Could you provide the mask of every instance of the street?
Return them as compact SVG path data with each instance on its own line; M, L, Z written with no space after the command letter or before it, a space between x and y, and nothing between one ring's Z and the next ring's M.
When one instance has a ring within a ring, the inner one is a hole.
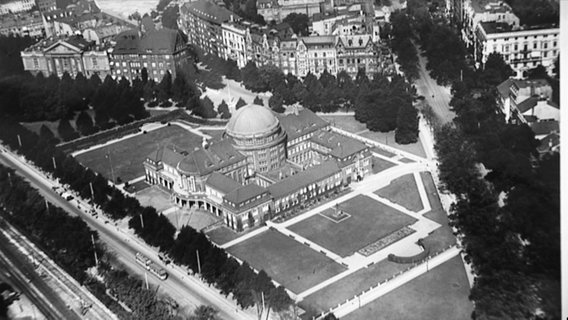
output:
M256 319L252 310L243 311L238 308L235 302L230 301L215 290L194 277L186 275L181 268L173 268L162 264L157 257L157 251L144 244L130 233L117 227L110 223L105 224L106 218L97 219L79 209L61 197L51 189L54 184L35 170L25 165L19 157L3 152L0 156L0 162L17 170L18 174L24 177L50 202L62 208L71 214L79 216L93 229L98 231L100 239L130 273L138 274L140 278L144 279L146 270L135 262L134 256L137 251L142 252L168 271L169 275L167 281L162 281L149 274L147 278L150 283L158 288L158 292L166 294L178 302L185 315L190 312L197 306L202 305L210 305L219 310L219 317L226 320L239 319ZM81 207L87 208L82 202Z
M419 46L415 44L418 53L419 63L419 78L414 83L417 90L418 94L424 96L426 101L432 108L435 113L442 124L451 122L455 116L454 112L450 110L451 90L448 88L438 85L434 79L430 76L429 72L426 68L427 59L422 55Z

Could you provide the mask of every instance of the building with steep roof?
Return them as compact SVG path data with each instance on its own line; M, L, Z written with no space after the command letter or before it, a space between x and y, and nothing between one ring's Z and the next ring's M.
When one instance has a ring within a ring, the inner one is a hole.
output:
M115 37L116 43L111 53L112 69L112 75L117 78L124 77L130 81L142 76L142 71L145 67L149 79L159 82L168 71L174 79L176 77L178 68L188 57L186 42L183 37L180 31L163 28L158 30L150 30L143 33L137 30L130 30L122 32Z
M80 72L86 77L90 78L93 74L98 74L101 79L110 74L110 64L107 47L97 45L93 42L89 42L79 36L70 36L68 37L53 37L42 40L26 49L20 53L25 70L33 74L42 73L46 78L51 74L55 74L60 78L66 71L73 78Z
M144 162L146 182L159 185L172 192L172 198L177 205L185 207L198 206L220 217L228 227L238 231L255 226L266 220L322 195L328 193L371 174L371 155L368 146L351 138L328 131L329 124L307 109L286 115L276 115L270 109L257 105L248 105L239 109L228 122L223 136L210 142L204 141L202 147L197 147L192 151L182 150L173 146L160 147L149 155Z

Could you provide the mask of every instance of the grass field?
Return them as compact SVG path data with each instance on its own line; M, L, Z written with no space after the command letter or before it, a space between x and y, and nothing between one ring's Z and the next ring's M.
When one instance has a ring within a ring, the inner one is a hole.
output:
M359 195L340 204L340 209L345 211L351 215L351 217L339 223L336 223L323 216L318 214L304 220L287 228L343 257L349 256L356 251L377 240L403 227L415 223L415 219L392 208L363 195Z
M434 221L442 225L441 227L433 231L428 237L424 238L424 243L429 246L432 252L440 250L456 242L456 238L448 224L448 218L446 213L442 206L438 195L437 190L431 175L429 172L421 172L421 178L424 184L425 190L429 200L432 210L423 216Z
M218 245L222 245L236 239L243 235L236 232L225 226L222 226L209 231L206 234L212 242L213 242Z
M406 269L409 265L393 263L385 259L366 268L362 268L346 277L339 280L306 297L302 302L301 306L311 307L315 309L319 312L326 310L355 296L356 295L399 272Z
M421 200L413 174L407 174L393 180L390 184L374 192L376 194L381 197L389 200L394 203L398 204L413 212L418 212L424 208L422 204Z
M387 133L379 132L374 132L368 131L360 134L360 135L380 143L385 144L390 146L413 154L425 158L426 156L424 149L420 140L416 143L403 145L404 144L399 144L395 142L395 131L385 132Z
M263 269L275 280L293 292L299 293L337 274L346 270L346 268L322 254L295 240L274 230L269 230L227 249L227 251L239 258L246 261L253 267L259 270Z
M356 133L361 132L367 130L366 125L357 121L354 117L349 115L341 116L330 116L322 115L320 117L329 122L334 126L352 133Z
M171 125L126 139L117 142L107 146L80 154L76 158L81 164L92 169L110 179L111 175L110 166L112 162L115 179L120 179L125 182L144 175L144 169L142 164L146 157L160 145L171 143L182 149L191 150L196 146L201 146L202 141L201 137L182 128L175 125ZM110 153L111 162L105 157L107 153Z
M373 170L373 174L377 173L392 167L397 165L389 161L376 157L372 157Z
M460 320L471 319L471 313L474 305L468 300L469 286L461 259L458 255L452 259L411 281L340 319L343 320L362 320L375 319L396 320L400 319L413 320L435 319L440 320Z

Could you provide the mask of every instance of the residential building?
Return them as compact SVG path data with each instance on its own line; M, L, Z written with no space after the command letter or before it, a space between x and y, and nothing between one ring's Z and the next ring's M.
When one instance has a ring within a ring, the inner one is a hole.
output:
M40 12L47 12L52 11L57 9L56 2L56 0L35 0L36 3Z
M192 2L186 3L180 7L180 16L178 25L188 37L188 42L193 44L200 48L205 52L221 57L224 55L223 40L223 29L222 24L239 20L239 17L227 9L207 0L199 0Z
M466 46L470 47L474 45L475 41L475 34L480 22L489 22L504 23L508 25L513 29L519 29L520 25L520 20L513 12L512 8L508 4L503 1L489 0L465 0L463 11L464 9L463 17L462 38Z
M280 7L278 0L257 0L256 4L257 8L257 13L262 16L267 23L273 21L277 22L281 21L286 17L281 16L281 12Z
M48 38L40 41L21 52L22 61L25 69L33 74L42 73L46 78L51 74L55 74L60 78L66 71L73 78L80 72L87 77L91 77L94 74L98 74L101 79L110 74L110 65L107 51L109 47L100 46L85 40L79 36L69 36L71 37Z
M298 69L298 76L306 76L310 72L318 77L326 70L333 75L337 74L337 52L335 48L335 43L336 37L332 36L313 36L311 37L303 37L299 38L297 49Z
M477 62L483 64L487 61L487 57L494 52L501 54L506 62L516 73L516 77L520 78L523 77L523 72L541 65L546 68L550 74L554 66L554 61L559 57L559 28L555 27L518 30L514 30L510 25L504 23L488 22L480 22L476 34L476 42L474 48L475 57Z
M112 73L113 77L118 78L124 77L131 82L137 77L141 77L142 69L145 68L148 74L149 79L159 82L167 72L171 72L172 78L176 77L179 66L188 56L186 43L180 31L167 29L161 29L157 30L153 30L143 33L137 30L124 31L115 37L116 43L111 53L111 59Z
M345 71L353 78L355 78L359 70L363 68L366 72L367 76L372 79L375 73L380 70L379 61L379 56L372 39L371 35L366 34L364 35L342 36L338 37L336 46L337 52L337 72Z
M239 68L244 68L248 61L247 39L249 35L249 29L243 24L232 22L225 23L222 23L222 34L223 44L220 57L227 60L229 59L234 60Z
M325 0L257 0L257 10L258 14L262 15L265 21L269 22L271 21L280 22L287 16L292 13L305 14L310 17L321 12L321 5Z
M22 37L26 36L35 37L41 37L45 36L45 30L41 14L36 11L32 12L24 12L16 14L8 14L0 16L0 35L7 36L13 35Z
M248 105L239 109L231 118L222 137L212 141L204 141L202 147L196 147L193 151L183 150L172 145L159 148L148 156L144 162L146 181L152 184L158 184L171 192L173 201L179 206L193 208L202 208L220 217L228 227L238 231L258 225L264 221L347 185L354 180L359 180L371 173L371 153L366 145L351 138L328 131L329 124L309 110L303 110L287 115L276 115L270 109L257 105Z
M285 75L289 73L297 77L298 73L296 55L296 51L298 39L294 38L285 39L280 42L279 59L279 67Z
M0 15L9 14L13 14L22 12L29 11L33 8L35 4L35 0L4 0L0 1Z

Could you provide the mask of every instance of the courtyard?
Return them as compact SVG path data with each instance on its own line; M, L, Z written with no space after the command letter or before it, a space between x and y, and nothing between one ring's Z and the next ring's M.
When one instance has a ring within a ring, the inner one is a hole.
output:
M324 215L327 213L317 214L288 227L289 230L333 252L342 257L351 255L360 249L406 226L413 224L417 220L409 216L364 195L359 195L340 204L338 209L350 215L350 217L337 222ZM336 209L327 209L333 211Z
M193 150L194 147L201 146L202 141L202 137L176 125L169 125L146 133L142 133L132 137L118 141L107 146L102 147L79 154L75 157L81 164L101 174L109 180L113 174L116 180L120 179L123 183L144 175L144 171L143 162L150 153L154 151L160 146L173 144L184 150Z

